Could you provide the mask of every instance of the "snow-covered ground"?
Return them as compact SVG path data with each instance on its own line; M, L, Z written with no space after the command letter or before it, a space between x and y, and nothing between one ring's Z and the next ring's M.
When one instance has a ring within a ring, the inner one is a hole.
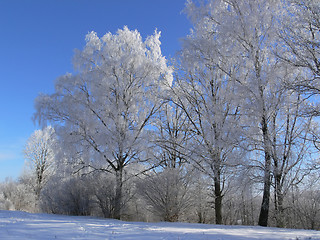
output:
M32 239L41 240L57 239L108 240L114 239L129 240L161 240L237 240L260 239L269 239L316 240L320 240L320 231L298 230L270 228L239 226L229 226L177 223L150 223L128 222L106 219L101 219L85 217L74 217L57 215L39 214L33 214L15 211L0 211L0 240L10 240L34 240Z

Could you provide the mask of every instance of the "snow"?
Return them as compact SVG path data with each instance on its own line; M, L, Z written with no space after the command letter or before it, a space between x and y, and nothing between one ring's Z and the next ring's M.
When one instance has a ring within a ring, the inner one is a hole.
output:
M19 240L23 239L34 240L64 239L99 240L112 240L116 239L127 240L132 240L136 239L143 240L196 240L238 240L261 239L265 240L269 239L314 240L320 240L320 231L271 228L265 228L253 226L230 226L199 224L177 223L166 223L164 222L158 223L125 222L116 220L87 217L77 217L43 214L34 214L16 211L0 211L0 240Z

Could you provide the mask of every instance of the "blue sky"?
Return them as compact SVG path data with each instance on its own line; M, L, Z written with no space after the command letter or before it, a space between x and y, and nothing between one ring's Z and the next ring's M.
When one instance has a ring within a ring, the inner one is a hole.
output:
M85 36L89 31L96 31L101 38L106 32L115 33L117 29L127 26L131 29L137 29L144 38L152 34L156 28L162 32L161 37L163 54L168 58L180 49L180 39L188 34L191 26L185 14L181 13L185 5L185 0L0 0L0 109L1 113L0 122L0 182L7 177L17 178L21 173L24 161L22 150L27 139L38 126L34 125L32 118L34 111L34 99L41 93L52 93L54 89L54 80L67 72L72 72L72 60L74 49L83 49Z

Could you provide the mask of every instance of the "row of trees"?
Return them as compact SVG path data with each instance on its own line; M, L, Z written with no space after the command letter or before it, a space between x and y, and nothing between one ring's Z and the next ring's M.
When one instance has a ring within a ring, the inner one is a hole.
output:
M27 186L32 186L36 203L45 211L56 213L79 214L101 214L106 217L129 219L151 220L149 212L155 214L160 220L171 221L182 220L223 224L257 224L264 226L318 228L319 190L315 185L319 180L319 136L316 118L319 114L318 102L320 65L319 61L320 39L319 5L314 0L259 0L255 1L209 0L198 4L188 0L185 10L194 27L191 32L183 41L182 48L170 67L161 52L158 31L144 41L137 30L131 31L126 27L115 34L108 33L100 38L93 32L87 35L85 48L75 54L74 63L76 73L62 76L55 83L55 93L37 97L35 118L40 124L53 126L34 133L26 146L26 157L33 165L34 181ZM27 174L21 181L25 184L31 177ZM38 137L45 141L32 141ZM142 206L148 206L148 211L144 211Z

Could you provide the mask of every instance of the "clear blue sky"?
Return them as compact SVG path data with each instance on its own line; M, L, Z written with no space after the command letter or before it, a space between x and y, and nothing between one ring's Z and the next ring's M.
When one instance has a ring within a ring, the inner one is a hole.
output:
M176 51L180 49L180 39L188 34L191 26L185 14L181 13L185 5L185 0L0 0L0 79L1 83L0 92L0 182L7 177L17 178L20 174L24 163L22 151L25 143L28 138L37 127L32 120L34 112L34 99L41 93L52 93L54 88L54 79L72 70L72 57L75 49L82 49L85 43L84 39L86 34L91 31L96 31L101 38L106 32L115 33L117 29L122 28L125 24L131 29L137 29L144 38L152 34L156 28L162 32L161 37L163 54L168 58L174 55Z

